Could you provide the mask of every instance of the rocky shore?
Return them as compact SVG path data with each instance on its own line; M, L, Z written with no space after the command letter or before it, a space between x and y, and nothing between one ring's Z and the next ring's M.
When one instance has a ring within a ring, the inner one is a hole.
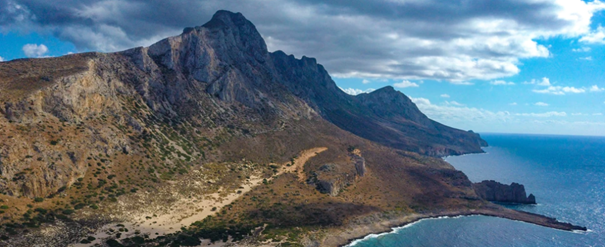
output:
M371 215L352 223L345 227L333 230L319 245L324 246L346 246L352 243L353 241L362 239L371 234L376 234L390 232L396 227L400 227L425 219L443 217L450 217L479 215L503 218L507 219L520 221L551 228L568 231L586 231L587 227L578 226L563 222L557 221L557 219L541 215L520 211L505 208L501 206L489 203L485 207L477 209L459 209L445 210L441 212L419 213L394 217L386 219L376 215Z

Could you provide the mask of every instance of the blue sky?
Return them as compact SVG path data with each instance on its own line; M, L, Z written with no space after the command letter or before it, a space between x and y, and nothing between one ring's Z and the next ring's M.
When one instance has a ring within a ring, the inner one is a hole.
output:
M605 50L605 43L590 44L579 42L580 37L555 37L535 40L549 49L549 57L521 59L519 66L520 72L516 75L489 80L469 80L471 85L461 85L449 83L443 80L409 80L335 77L334 79L341 88L352 93L368 92L389 85L411 97L428 116L443 123L462 129L471 129L480 132L519 133L576 135L605 135ZM549 87L531 84L531 82L543 82L546 77L552 86L569 87L580 89L576 92L543 91ZM591 27L596 30L599 25L605 26L605 13L599 12L593 16ZM456 118L442 112L449 111L466 114L466 117ZM506 82L494 86L496 80ZM489 113L496 115L501 112L502 116L493 116ZM429 104L421 99L429 100ZM402 85L403 81L409 82Z
M386 86L393 86L410 97L426 115L438 121L458 128L486 132L592 135L605 135L605 39L605 4L598 1L560 0L505 0L496 2L487 0L449 1L325 1L306 0L192 1L178 0L167 2L131 0L65 1L58 3L36 0L0 0L0 57L5 60L29 57L61 56L70 53L92 51L112 52L138 46L147 46L166 36L179 34L184 27L200 25L206 22L217 9L225 9L242 13L255 24L265 39L270 51L281 50L299 57L304 55L317 58L326 68L340 87L350 93L366 92Z

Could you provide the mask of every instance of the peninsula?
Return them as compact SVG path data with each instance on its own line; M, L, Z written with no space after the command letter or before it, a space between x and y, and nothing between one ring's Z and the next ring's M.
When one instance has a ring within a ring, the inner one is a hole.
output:
M236 242L241 245L340 246L358 238L428 217L481 214L522 221L563 230L587 230L549 217L508 209L490 202L465 175L438 157L480 152L487 144L478 134L445 126L425 116L408 97L390 87L355 96L343 93L316 59L303 56L300 60L281 51L269 52L263 39L253 24L240 13L219 11L203 26L185 28L180 35L164 39L148 47L140 47L114 53L82 53L50 58L22 59L0 63L0 203L1 213L0 246L93 246L195 246L212 242L219 245Z

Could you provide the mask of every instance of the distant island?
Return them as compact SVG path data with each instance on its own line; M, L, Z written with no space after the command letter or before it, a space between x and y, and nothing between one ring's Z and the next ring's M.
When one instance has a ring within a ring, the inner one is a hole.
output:
M83 53L51 58L21 59L0 63L0 206L1 215L0 246L93 246L189 246L236 242L241 245L300 246L341 246L371 233L383 232L424 218L465 215L485 215L517 220L568 231L587 229L548 217L510 209L491 202L536 203L520 184L504 185L490 180L475 184L439 157L482 152L487 143L476 133L452 128L428 119L405 94L388 87L353 97L340 90L323 67L313 58L296 58L281 51L269 52L263 39L252 23L239 13L219 11L203 26L185 28L182 34L164 39L148 47L140 47L114 53Z

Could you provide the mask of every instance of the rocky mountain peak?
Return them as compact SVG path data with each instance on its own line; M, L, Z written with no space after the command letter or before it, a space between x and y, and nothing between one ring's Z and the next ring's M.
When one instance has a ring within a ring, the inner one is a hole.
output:
M218 34L217 38L230 38L237 42L236 44L241 47L248 49L252 51L256 50L262 53L267 53L267 47L262 37L252 22L245 18L243 14L230 12L225 10L218 10L213 16L211 20L201 26L195 27L189 27L184 29L182 36L193 33L192 35L199 36L203 33L202 30L209 31L214 34Z
M217 28L225 28L241 26L248 25L255 26L251 22L246 19L241 13L235 13L225 10L218 10L213 16L210 21L209 21L202 26L210 29Z
M384 87L371 92L371 94L395 94L398 92L391 86L386 86Z
M391 86L387 86L367 94L363 94L356 96L361 100L363 104L373 109L374 113L384 118L399 118L411 121L423 126L432 126L432 121L426 117L406 95L396 90Z
M273 76L266 62L271 59L265 43L255 26L240 13L235 13L222 10L215 13L211 20L201 26L185 28L182 34L162 40L148 47L126 51L121 53L132 58L141 70L150 72L157 71L170 72L171 77L161 84L176 84L155 86L159 94L166 91L177 92L167 97L177 99L189 93L193 87L215 96L224 101L231 102L237 101L251 107L258 105L261 98L257 91L270 86L266 85L272 81ZM162 88L167 86L171 89ZM190 96L194 98L199 96Z

